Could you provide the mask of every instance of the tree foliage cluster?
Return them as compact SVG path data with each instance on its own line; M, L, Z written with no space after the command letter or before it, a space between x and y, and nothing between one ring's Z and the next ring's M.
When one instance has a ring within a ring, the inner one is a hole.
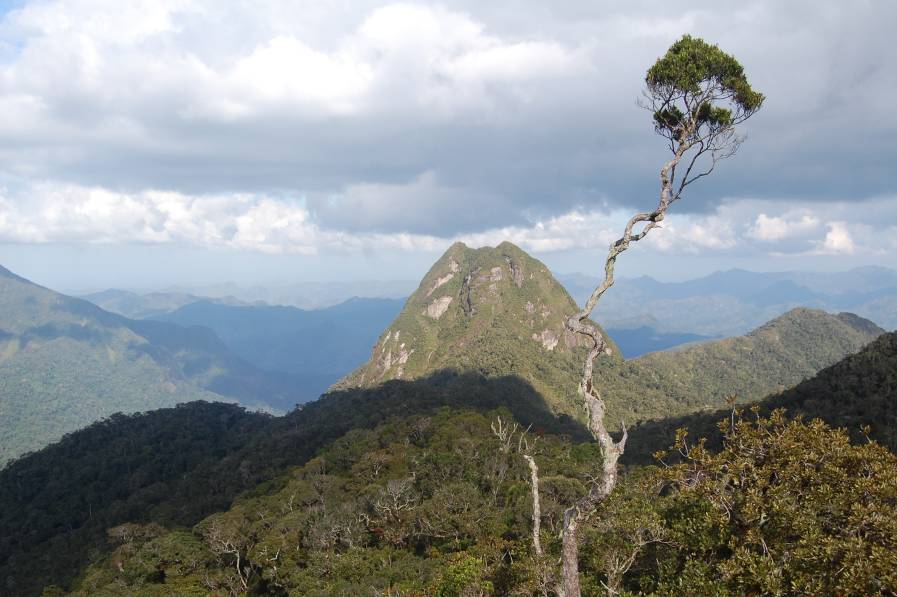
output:
M104 534L107 528L128 522L191 526L205 516L228 507L237 494L258 488L259 492L289 467L304 463L328 443L353 429L371 428L393 416L432 412L446 406L478 409L509 408L519 421L584 440L585 430L569 418L554 418L540 395L527 383L515 377L489 379L480 375L440 372L417 382L392 381L375 388L339 391L280 418L247 412L235 405L199 402L133 416L118 415L66 436L58 443L14 461L0 471L0 588L14 594L31 595L48 581L65 587L84 565L106 553L110 546Z
M540 464L544 560L535 555L530 532L532 502L526 464L516 450L504 450L489 427L497 414L445 408L431 415L395 418L373 429L350 431L301 467L293 469L267 491L244 495L227 511L207 517L191 528L167 531L158 526L122 525L109 530L117 550L82 574L73 595L184 594L356 595L360 594L435 595L543 594L552 590L545 582L545 562L558 559L564 505L582 493L595 469L597 446L529 430ZM582 534L581 578L584 594L653 595L835 594L848 595L888 594L897 588L897 457L876 443L851 444L847 434L816 421L789 420L778 410L768 417L738 412L719 423L726 436L722 451L712 452L681 431L673 447L678 462L635 468L623 476L618 490L589 519Z

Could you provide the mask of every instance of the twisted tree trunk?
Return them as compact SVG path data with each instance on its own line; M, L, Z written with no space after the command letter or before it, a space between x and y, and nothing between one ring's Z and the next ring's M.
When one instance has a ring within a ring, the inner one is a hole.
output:
M588 299L582 310L568 318L566 325L569 330L587 336L592 344L585 360L578 391L584 402L590 432L600 446L602 455L602 480L593 484L588 494L578 500L565 511L562 532L562 580L557 592L564 597L581 597L578 564L578 530L580 525L599 503L607 498L612 492L616 483L619 457L623 454L627 437L626 427L622 424L622 438L615 442L604 424L606 406L603 398L593 384L593 367L595 359L602 354L610 354L611 350L599 328L587 321L602 296L614 283L614 270L617 257L629 248L630 244L643 238L664 219L667 207L680 196L672 193L673 179L672 174L684 155L694 144L690 143L680 143L671 160L664 165L660 173L661 188L659 205L653 212L636 214L628 221L622 237L611 244L605 263L605 277ZM645 226L638 232L634 232L635 227L643 222Z

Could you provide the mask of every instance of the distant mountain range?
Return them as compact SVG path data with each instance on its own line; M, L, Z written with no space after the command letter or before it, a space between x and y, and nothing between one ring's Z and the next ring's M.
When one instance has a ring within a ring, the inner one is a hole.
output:
M207 286L189 287L176 286L159 290L161 294L187 294L210 298L217 301L235 299L246 304L262 304L291 306L306 310L319 309L337 305L355 297L397 299L407 297L416 286L416 282L409 280L358 280L356 281L302 282L279 285L245 287L234 283L225 283Z
M129 319L103 310L89 302L56 293L0 268L0 464L26 451L38 449L68 433L114 413L144 411L198 399L236 401L250 407L286 411L311 398L286 374L262 371L234 354L209 329L197 327L187 328L168 322Z
M186 326L203 326L214 331L230 349L245 360L262 369L289 374L308 396L316 397L350 371L364 363L377 336L401 310L404 299L354 298L338 305L316 310L306 310L285 306L234 306L206 300L197 300L168 313L156 315L154 319Z
M595 315L616 341L624 357L631 358L681 345L743 334L796 307L818 308L832 312L849 311L869 319L886 329L897 329L897 271L878 267L864 267L838 273L804 272L759 273L740 270L719 272L697 279L671 283L660 282L647 276L633 279L618 278L613 291L605 296ZM166 314L198 301L234 306L257 306L280 305L315 310L331 307L354 297L403 299L414 291L416 284L406 281L359 281L355 282L308 282L270 288L258 287L244 288L232 283L191 289L177 288L141 294L113 289L81 296L107 310L132 318L163 318ZM596 278L580 274L564 274L556 277L580 305L597 284ZM231 338L217 329L227 343ZM231 345L238 353L242 346ZM277 370L289 370L278 364Z
M380 478L400 479L408 470L391 468L388 455L420 450L420 477L458 480L464 475L453 468L460 454L491 456L487 421L472 411L506 413L538 433L587 440L573 392L584 350L578 338L565 333L563 319L576 305L544 265L508 242L494 248L472 249L457 243L437 262L376 341L369 360L339 383L338 389L281 417L246 412L235 405L198 402L132 416L114 415L0 470L0 577L14 594L37 595L48 582L67 587L78 577L83 595L99 587L114 592L119 574L154 591L186 577L201 582L191 565L178 565L185 553L201 553L206 539L200 520L238 504L278 504L269 513L279 521L298 513L320 512L325 523L332 514L322 503L336 495L334 470L350 476L352 487L377 497ZM14 421L2 440L22 446L29 434L47 442L46 420L81 426L86 419L108 417L108 410L158 409L168 399L223 399L222 380L244 391L272 392L254 384L271 381L262 371L233 354L210 328L216 328L260 362L290 368L291 347L326 350L325 335L372 329L372 307L386 321L399 303L355 301L316 313L281 307L235 306L195 300L159 317L173 321L131 320L40 287L2 269L0 280L0 375L3 422ZM873 423L876 436L893 444L897 336L854 314L797 308L766 323L745 336L698 343L625 361L616 353L597 362L596 381L609 403L609 422L630 424L629 463L644 462L654 450L667 447L676 426L711 431L728 394L738 394L742 403L786 390L764 401L853 426ZM112 534L152 533L147 562L163 559L167 568L139 568L127 547L119 560L96 560L112 551L107 530L127 521L150 525L122 527ZM559 450L559 474L566 475L572 461L593 460L594 443ZM240 530L269 511L253 509L246 519L238 508L205 520L233 522ZM476 485L448 484L438 499L451 501L456 491L476 500ZM567 484L580 482L574 478L546 477L546 504ZM283 474L317 455L322 458L290 477ZM280 496L293 482L301 483L302 493ZM280 349L266 350L266 337L280 338ZM302 527L308 534L331 531L321 525ZM322 356L318 366L339 360Z
M606 294L596 314L598 321L611 330L629 329L647 327L659 334L677 334L684 333L715 337L740 335L795 307L807 307L835 311L848 311L869 319L885 329L897 329L897 271L880 267L862 267L839 273L800 272L758 273L741 270L731 270L688 281L671 283L660 282L649 277L618 279L612 291ZM575 299L582 302L595 287L598 279L588 276L573 274L558 277Z
M580 340L565 331L562 319L577 307L546 266L511 244L473 250L458 242L433 267L406 303L396 299L353 299L333 307L308 311L286 306L247 305L233 298L215 299L176 293L139 294L110 290L88 298L122 312L151 319L133 320L38 286L3 269L0 279L2 314L0 318L0 413L0 463L112 413L148 410L195 399L239 401L243 405L284 411L316 397L354 368L361 367L341 382L339 387L371 386L390 379L421 378L440 370L475 371L487 376L514 375L533 385L555 412L580 417L573 383L581 364ZM786 314L746 337L717 341L689 332L660 332L654 327L609 329L616 355L601 361L596 372L606 389L614 418L635 421L719 406L728 392L750 401L796 383L858 349L882 331L861 319L803 309ZM756 275L730 271L692 284L668 285L639 278L637 291L689 301L695 288L726 288L745 295ZM867 269L850 273L855 294L888 296L889 272ZM825 283L810 275L794 275L814 293ZM676 352L650 354L623 362L621 358L677 346ZM793 283L778 281L769 286L776 293ZM779 305L779 294L768 301Z
M152 292L143 294L117 289L109 289L104 291L83 295L78 297L93 303L107 311L133 319L144 319L169 313L182 307L200 301L206 301L226 305L247 305L248 303L229 296L212 299L187 293L177 292Z

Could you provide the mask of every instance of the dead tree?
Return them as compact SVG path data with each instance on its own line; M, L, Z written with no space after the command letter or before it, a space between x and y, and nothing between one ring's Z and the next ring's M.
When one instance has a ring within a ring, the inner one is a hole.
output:
M529 428L522 430L517 437L517 451L526 462L530 471L530 483L532 499L532 539L535 562L539 573L541 591L543 595L548 595L550 586L554 583L554 575L547 570L544 557L544 552L541 541L541 503L539 485L539 470L535 458L535 448L538 441L538 437L533 438L532 443L527 436ZM508 425L498 416L491 426L493 433L499 441L499 451L506 455L510 454L514 437L519 428L518 424Z
M604 265L604 278L590 296L581 310L568 318L566 325L569 330L587 337L590 345L583 367L578 391L583 401L589 430L601 447L603 473L586 494L565 511L562 532L562 581L557 592L565 597L579 597L581 593L578 564L578 529L599 503L611 494L616 484L619 458L624 452L627 436L624 424L620 440L615 441L605 425L606 403L593 382L593 368L596 357L612 352L600 329L588 320L603 295L614 283L614 269L618 256L644 237L662 222L669 207L681 198L685 188L713 171L719 161L735 154L743 139L735 129L761 107L764 96L751 88L738 61L715 46L686 35L672 45L647 73L644 107L653 113L655 131L667 140L673 157L660 168L660 200L653 211L635 214L625 226L622 236L611 244Z

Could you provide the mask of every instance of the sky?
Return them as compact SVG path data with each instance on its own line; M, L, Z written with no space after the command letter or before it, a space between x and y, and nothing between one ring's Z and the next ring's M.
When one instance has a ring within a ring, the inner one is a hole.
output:
M0 2L0 264L36 281L63 290L204 285L227 281L248 285L309 281L419 278L455 239L480 247L510 239L560 272L600 273L606 248L631 214L657 205L659 170L668 152L639 101L647 68L686 32L718 45L741 61L752 85L767 97L763 108L741 128L747 138L738 153L690 188L663 225L618 262L620 274L675 280L735 267L757 270L837 270L859 265L897 266L897 120L893 107L897 83L891 29L897 18L897 4L890 2L614 2L576 0L554 3L509 0L437 2L329 1L73 0Z

